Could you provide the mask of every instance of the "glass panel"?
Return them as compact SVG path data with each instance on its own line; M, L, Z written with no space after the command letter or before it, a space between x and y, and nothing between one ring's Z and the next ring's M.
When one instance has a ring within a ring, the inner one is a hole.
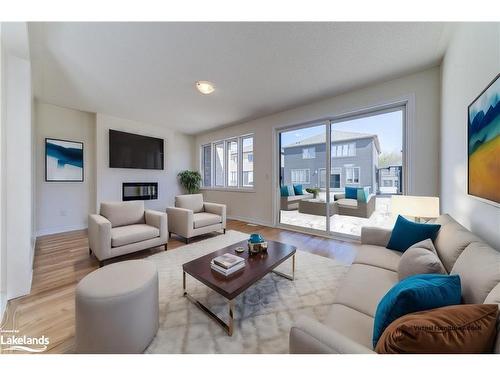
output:
M211 145L206 145L202 146L202 170L203 186L207 187L211 186L211 172L212 168L211 163Z
M228 141L226 145L227 151L227 167L228 171L227 182L227 186L238 187L238 143L235 139L234 141Z
M253 137L242 138L242 187L250 187L254 186L253 171Z
M288 186L293 190L293 185L302 185L304 197L293 196L289 197L285 196L284 189L280 201L280 223L310 229L326 231L326 138L326 125L316 125L310 127L280 132L280 187ZM317 198L313 200L311 195L305 191L308 187L317 189Z
M346 186L361 188L367 188L369 193L368 204L363 203L354 216L352 209L343 208L342 203L337 203L337 213L330 218L330 230L334 232L359 236L362 226L375 226L392 228L394 222L390 209L391 194L402 194L402 187L403 165L402 161L403 145L403 118L404 112L402 108L394 111L380 114L368 115L364 117L332 123L331 128L331 172L330 176L331 198L341 199L340 194L344 193Z
M215 177L215 185L218 186L224 186L224 145L223 143L222 143L215 144L214 160L215 164L215 169L214 173Z

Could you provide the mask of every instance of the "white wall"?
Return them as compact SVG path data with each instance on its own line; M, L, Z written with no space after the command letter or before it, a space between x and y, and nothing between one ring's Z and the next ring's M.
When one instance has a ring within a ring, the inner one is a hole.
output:
M413 164L414 174L407 192L411 194L437 196L439 191L439 150L440 82L440 69L436 67L422 72L374 85L314 103L245 123L206 133L197 136L194 156L198 167L199 163L199 148L202 144L219 139L253 132L255 135L254 166L255 192L247 192L205 191L205 200L228 204L228 216L258 223L273 225L273 201L272 197L275 192L272 181L273 169L272 164L273 156L273 127L292 125L330 116L336 116L398 100L403 97L414 97L415 109L409 158Z
M4 205L3 199L4 193L4 148L3 141L4 137L5 111L3 110L5 105L4 100L5 97L4 92L4 65L3 61L4 57L4 50L2 36L2 28L0 25L0 322L2 320L6 305L7 300L6 293L7 295L6 284L6 249L5 242L3 213Z
M37 235L43 235L87 228L87 214L95 212L96 193L95 188L95 170L96 166L95 151L95 135L96 125L95 114L66 108L37 101L35 114L36 120L36 151L36 227ZM46 137L80 142L84 142L84 182L45 182L45 141Z
M441 204L443 212L448 212L460 222L498 249L500 249L500 208L481 201L467 194L467 158L466 141L467 119L467 107L500 71L500 25L496 23L483 23L479 24L461 24L457 29L447 50L442 66L441 169Z
M2 23L3 74L4 80L3 84L2 121L2 227L2 251L5 255L6 263L6 276L4 280L8 299L14 298L29 293L31 285L33 252L32 241L33 234L32 219L33 174L32 157L32 106L31 73L27 28L25 23Z
M177 180L177 173L182 170L191 169L193 164L193 137L171 130L166 127L158 126L122 119L101 114L97 114L96 119L96 206L97 210L101 201L122 201L122 182L158 182L159 191L157 200L145 201L145 206L152 209L163 210L174 204L174 197L182 192ZM109 129L117 130L165 139L165 155L164 170L148 170L113 168L109 168Z

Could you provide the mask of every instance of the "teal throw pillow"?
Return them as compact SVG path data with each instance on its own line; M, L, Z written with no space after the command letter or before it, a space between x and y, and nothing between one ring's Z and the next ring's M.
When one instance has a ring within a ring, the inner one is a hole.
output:
M394 226L387 248L393 250L403 252L416 243L428 239L434 240L440 228L440 224L428 224L418 223L405 219L403 216L399 215Z

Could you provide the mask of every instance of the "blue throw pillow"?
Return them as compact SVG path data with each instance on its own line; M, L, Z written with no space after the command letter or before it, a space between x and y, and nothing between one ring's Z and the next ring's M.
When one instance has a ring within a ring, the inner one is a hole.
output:
M357 194L358 188L354 187L345 187L345 198L348 199L356 199L357 201Z
M280 188L280 192L282 197L287 197L288 195L288 186L284 185L286 186L281 186Z
M303 192L303 188L301 184L294 184L293 186L294 190L294 194L297 195L301 195L305 194Z
M288 196L295 196L295 194L294 187L291 185L287 185L288 192Z
M457 305L461 303L461 288L460 277L457 275L422 274L408 277L404 279L391 288L378 304L374 319L373 340L374 349L380 337L389 324L400 317L407 314L451 305Z
M440 224L429 224L417 223L406 219L399 214L392 232L387 248L403 252L414 244L429 238L434 240L440 228Z

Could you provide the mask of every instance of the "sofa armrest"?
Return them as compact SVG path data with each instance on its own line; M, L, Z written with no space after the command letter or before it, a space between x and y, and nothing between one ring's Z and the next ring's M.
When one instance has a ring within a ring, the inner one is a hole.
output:
M223 228L226 228L226 206L227 205L214 203L204 202L204 208L205 212L212 213L218 215L222 217L222 224Z
M110 255L111 249L111 222L103 216L96 214L90 214L88 218L88 231L89 247L98 259L101 260L107 259Z
M361 243L364 244L386 247L392 234L392 230L376 227L371 227L365 226L361 228Z
M335 330L328 327L323 324L308 317L303 316L291 327L289 341L289 352L292 354L375 354L374 351L356 342Z
M145 221L147 225L155 226L159 230L160 238L164 239L166 243L168 240L168 217L166 213L161 212L153 210L145 210Z
M170 207L166 209L168 217L168 232L175 233L186 238L192 237L193 225L193 211L188 209L176 207Z

